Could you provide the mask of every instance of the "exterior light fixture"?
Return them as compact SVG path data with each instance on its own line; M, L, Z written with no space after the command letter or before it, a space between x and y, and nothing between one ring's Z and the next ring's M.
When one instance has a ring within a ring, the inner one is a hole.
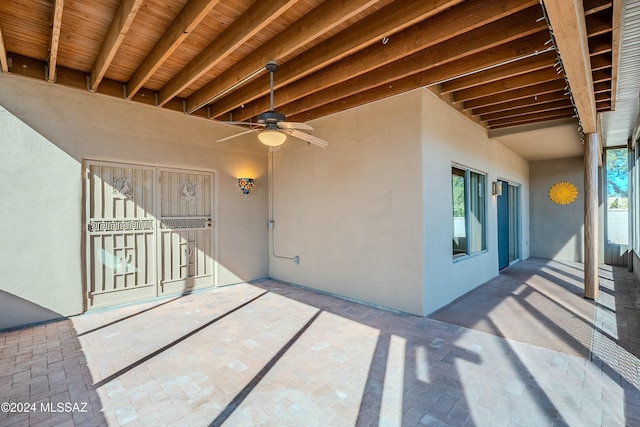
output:
M274 123L275 129L271 128L269 123L266 128L258 133L258 138L262 144L266 145L270 147L276 147L282 145L286 140L286 134L282 133L277 127Z
M243 194L248 195L254 187L254 179L252 178L238 178L238 185L243 193Z
M492 194L496 196L501 196L502 194L502 182L498 181L496 182L492 182Z

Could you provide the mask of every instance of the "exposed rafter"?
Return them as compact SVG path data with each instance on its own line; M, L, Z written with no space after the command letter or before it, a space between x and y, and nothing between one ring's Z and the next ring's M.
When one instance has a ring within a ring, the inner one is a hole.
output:
M49 49L48 69L47 76L47 81L51 82L55 82L55 77L60 36L64 4L64 0L55 0L53 16L51 27L51 35Z
M120 46L144 0L122 0L108 32L90 75L90 82L89 87L91 91L96 91Z
M453 97L454 102L462 102L480 98L491 95L510 91L511 90L518 89L536 84L558 80L562 79L551 66L547 68L529 73L530 74L506 78L480 86L461 90L456 92Z
M159 106L164 105L235 50L253 36L277 18L299 0L271 0L256 2L223 33L207 47L159 91Z
M612 3L612 52L611 56L612 60L611 72L612 76L611 85L611 102L610 109L615 110L617 95L617 85L619 61L620 57L621 19L622 14L623 0L613 0Z
M308 120L408 90L425 87L473 121L489 128L543 120L573 105L557 56L556 45L544 43L555 39L541 0L276 0L272 1L234 0L74 0L62 1L50 1L0 2L0 12L5 46L3 71L93 91L210 119L251 121L270 107L268 79L258 77L269 60L278 61L273 106L290 120ZM597 112L610 111L616 101L617 45L622 0L568 0L574 5L584 2L583 24L586 29L585 64L589 61L594 105ZM567 63L566 53L560 52Z
M180 13L158 41L153 48L134 73L127 83L127 98L130 99L136 94L164 62L198 25L207 15L218 4L219 0L190 0L183 8Z
M289 85L277 93L276 106L294 101L367 72L378 69L377 74L387 75L393 80L450 62L471 54L536 32L544 28L543 24L536 22L537 8L526 9L521 13L522 9L532 5L530 0L512 0L506 7L503 1L491 0L481 4L462 4L425 21L422 25L414 26L394 35L387 45L375 44L310 76ZM263 97L253 102L252 106L255 112L267 111L269 99ZM235 114L240 121L250 117L245 110L244 114ZM504 22L494 28L487 24L498 22L502 17ZM390 67L386 65L401 59L402 63ZM455 29L449 28L452 21L458 24ZM408 63L410 70L403 70Z
M452 0L446 1L432 0L416 2L412 0L399 0L372 14L343 31L308 50L305 55L296 57L279 67L276 85L276 89L306 76L354 53L374 43L380 42L383 38L396 33L461 2L463 0ZM211 107L211 116L215 117L252 100L259 96L267 95L270 89L265 82L253 82L234 92L233 96L229 96L215 102Z
M520 117L525 116L527 117L531 114L539 112L540 110L538 105L530 106L529 104L528 106L490 113L480 115L480 118L484 121L489 121L501 119ZM545 106L545 111L565 110L572 107L564 98L553 102L547 103Z
M278 109L284 114L297 114L302 111L306 111L324 104L338 96L348 96L380 86L414 74L434 70L425 81L424 85L433 84L438 81L438 67L452 69L444 65L464 62L466 58L483 51L490 51L497 47L499 53L504 53L506 57L500 57L499 61L505 60L511 56L509 51L502 51L499 47L527 35L533 34L543 29L542 25L533 19L522 19L522 14L506 17L499 21L505 24L502 31L494 31L488 26L483 26L472 31L468 31L441 44L415 53L402 59L373 70L366 74L340 83L332 87L327 88L327 92L319 92L294 99L295 103L286 105ZM536 47L542 48L545 40L541 37L537 39ZM467 60L470 65L477 67L476 62L471 63ZM520 50L526 48L519 43ZM337 63L338 70L341 64Z
M596 114L596 103L594 93L588 42L586 26L582 0L543 0L552 29L556 44L562 59L563 68L568 81L583 131L587 133L595 133L597 129Z
M440 93L449 93L474 87L490 83L512 77L523 75L540 70L549 68L549 64L553 63L556 57L555 52L548 52L510 63L500 67L496 67L481 73L476 73L462 77L440 84Z
M543 49L547 36L544 32L540 32L525 42L518 40L475 53L473 63L463 57L458 60L436 68L430 69L390 82L386 82L376 87L361 91L340 99L339 94L349 87L359 87L359 80L375 79L378 74L378 70L374 70L367 75L343 83L344 86L329 88L322 92L326 95L327 103L306 112L302 113L303 107L297 108L298 112L291 111L285 106L283 111L289 111L289 120L308 120L330 114L367 103L380 98L394 95L421 87L436 84L452 74L461 75L509 60L514 60L523 56L524 52L533 52ZM307 101L302 99L301 103Z
M257 70L261 70L268 61L273 60L277 62L299 48L346 21L367 8L378 2L378 0L353 0L346 2L342 0L330 0L324 2L270 40L267 45L244 58L222 74L210 82L187 99L187 112L192 112L213 101L223 96L249 76L253 75Z
M546 108L543 104L553 103L560 101L564 102L567 105L571 105L563 89L557 91L539 95L535 95L533 104L529 98L530 97L497 103L494 103L489 105L477 107L472 109L473 115L479 115L490 114L496 112L508 111L515 109L534 106L538 108Z

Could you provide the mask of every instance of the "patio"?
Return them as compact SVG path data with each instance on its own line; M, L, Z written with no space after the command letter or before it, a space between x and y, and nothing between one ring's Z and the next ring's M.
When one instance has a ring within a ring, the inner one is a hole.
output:
M640 424L640 290L632 275L622 268L602 267L600 273L601 296L597 304L581 298L579 264L532 259L506 269L500 276L427 318L376 308L273 280L265 280L107 310L95 311L64 320L0 334L0 402L7 402L0 413L1 426L184 425L282 425L301 426L398 425L511 426L598 425L619 426Z

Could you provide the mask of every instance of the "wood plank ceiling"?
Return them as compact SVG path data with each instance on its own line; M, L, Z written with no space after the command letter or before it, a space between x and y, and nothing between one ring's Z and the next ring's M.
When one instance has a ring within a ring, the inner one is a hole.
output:
M256 115L269 109L269 80L263 66L271 59L280 65L275 75L275 107L291 121L306 121L420 87L428 87L488 130L575 116L563 73L557 71L557 56L540 0L268 0L23 0L0 2L0 70L170 109L219 120L255 120ZM612 110L615 102L614 0L583 0L597 112Z

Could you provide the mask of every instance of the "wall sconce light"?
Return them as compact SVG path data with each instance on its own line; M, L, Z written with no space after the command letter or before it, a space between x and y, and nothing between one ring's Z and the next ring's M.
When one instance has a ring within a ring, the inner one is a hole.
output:
M248 195L254 187L254 179L252 178L238 178L238 185L243 193L246 195Z
M496 196L501 196L502 194L502 182L498 181L496 182L492 182L492 194Z

